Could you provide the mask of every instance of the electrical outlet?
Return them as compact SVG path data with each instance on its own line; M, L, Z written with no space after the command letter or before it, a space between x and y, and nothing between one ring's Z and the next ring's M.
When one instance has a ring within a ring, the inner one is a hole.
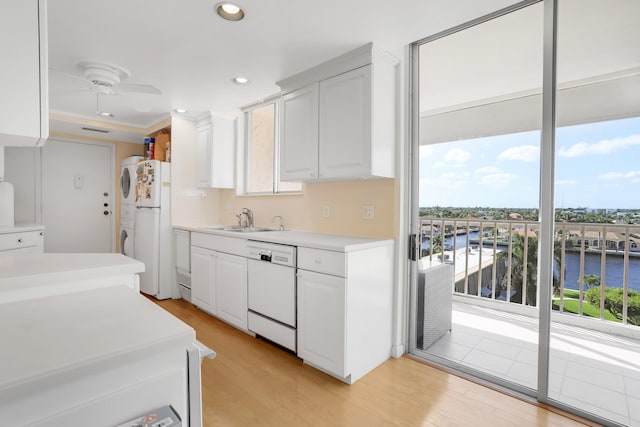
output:
M322 215L325 219L326 218L330 217L330 213L331 213L330 205L323 205L322 210Z
M371 220L375 219L375 206L373 205L362 205L362 218L366 220Z

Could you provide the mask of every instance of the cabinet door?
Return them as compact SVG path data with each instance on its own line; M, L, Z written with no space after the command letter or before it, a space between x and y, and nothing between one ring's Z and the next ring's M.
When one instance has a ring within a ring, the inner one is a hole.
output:
M345 362L346 358L345 352L346 279L328 275L298 269L298 329L298 356L306 361L340 377L347 377Z
M371 175L372 117L372 66L368 65L320 82L319 91L319 179L364 177Z
M196 187L201 188L211 187L211 160L212 156L211 135L212 129L211 124L206 124L197 127L196 152Z
M197 129L196 144L196 188L234 188L235 142L235 136L234 119L220 116L211 116L210 118L199 122Z
M43 144L48 136L48 95L47 82L48 76L46 33L46 2L42 0L9 0L0 2L0 55L5 65L0 70L0 91L2 98L0 105L0 145L33 146Z
M280 181L301 181L318 178L318 83L312 85L286 95L282 99L280 126Z
M242 329L247 329L247 259L243 257L226 254L218 252L216 260L216 302L217 316L226 321Z
M190 273L190 232L185 230L174 230L175 254L175 267L180 271L184 273Z
M216 252L192 246L191 249L191 297L194 304L206 311L215 314L214 293L215 289L216 265Z

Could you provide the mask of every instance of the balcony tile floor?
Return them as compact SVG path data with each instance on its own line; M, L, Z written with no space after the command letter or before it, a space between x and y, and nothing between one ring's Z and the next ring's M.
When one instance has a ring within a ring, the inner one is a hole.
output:
M640 341L557 323L553 323L551 333L551 344L549 394L551 398L624 425L640 427ZM445 335L430 347L427 352L535 390L537 382L537 364L538 320L533 318L454 301L452 332Z

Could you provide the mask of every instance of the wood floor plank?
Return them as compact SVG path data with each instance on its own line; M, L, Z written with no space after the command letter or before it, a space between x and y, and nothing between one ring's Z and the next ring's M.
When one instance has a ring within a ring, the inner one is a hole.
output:
M214 360L205 360L202 366L203 404L204 427L225 426L382 426L476 426L480 427L545 426L571 427L594 424L578 421L464 379L407 357L389 360L354 384L350 386L306 365L297 357L267 342L253 337L203 312L184 300L154 301L194 328L198 339L218 353Z

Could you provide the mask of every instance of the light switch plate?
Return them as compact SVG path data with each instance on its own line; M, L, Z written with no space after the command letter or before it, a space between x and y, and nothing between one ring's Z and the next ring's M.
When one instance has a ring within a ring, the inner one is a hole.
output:
M331 209L330 210L330 205L323 205L322 210L322 215L325 219L326 218L330 217Z
M375 219L375 206L373 205L362 205L362 218L366 220L371 220Z

